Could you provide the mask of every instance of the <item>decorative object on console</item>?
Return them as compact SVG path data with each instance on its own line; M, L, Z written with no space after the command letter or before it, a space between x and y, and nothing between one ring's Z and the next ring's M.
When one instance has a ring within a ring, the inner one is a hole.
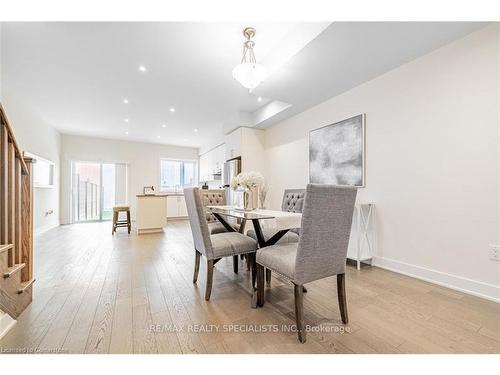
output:
M247 173L241 173L231 179L230 186L233 191L239 191L243 194L242 207L237 207L246 211L250 211L256 209L258 204L258 192L259 188L264 184L264 177L258 172L251 171Z
M143 189L143 194L146 195L153 195L155 194L154 187L155 186L144 186Z
M365 161L364 148L365 142L364 137L365 117L363 113L345 120L311 131L309 138L309 177L310 183L353 186L358 187L365 187Z

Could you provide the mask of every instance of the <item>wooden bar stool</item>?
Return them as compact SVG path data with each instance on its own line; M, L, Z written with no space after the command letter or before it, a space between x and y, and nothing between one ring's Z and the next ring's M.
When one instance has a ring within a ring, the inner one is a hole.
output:
M113 209L113 219L112 234L116 233L116 228L121 227L127 227L128 229L128 234L130 234L131 230L130 208L130 206L114 206ZM119 220L119 213L122 212L126 212L126 216L127 216L126 220Z

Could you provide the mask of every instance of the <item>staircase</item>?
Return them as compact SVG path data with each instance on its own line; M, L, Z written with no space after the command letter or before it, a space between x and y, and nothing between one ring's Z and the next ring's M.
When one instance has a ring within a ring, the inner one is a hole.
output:
M33 217L32 194L32 171L33 159L25 158L19 148L2 105L0 103L0 309L16 319L32 301L33 275Z

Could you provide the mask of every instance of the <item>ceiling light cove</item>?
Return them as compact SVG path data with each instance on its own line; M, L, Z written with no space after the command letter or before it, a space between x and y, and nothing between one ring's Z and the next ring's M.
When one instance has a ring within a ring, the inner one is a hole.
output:
M143 73L147 72L147 68L143 65L140 65L138 68L139 71Z
M255 42L251 40L256 35L256 31L253 27L248 27L243 30L243 34L247 40L243 44L243 53L241 63L234 68L232 72L233 78L242 84L247 89L251 90L257 87L267 76L267 70L263 65L256 62L254 51Z

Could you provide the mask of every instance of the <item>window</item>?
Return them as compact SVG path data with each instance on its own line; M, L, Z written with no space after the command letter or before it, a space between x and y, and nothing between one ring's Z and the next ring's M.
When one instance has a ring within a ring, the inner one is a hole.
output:
M26 153L27 156L32 157L36 161L33 165L33 183L35 188L54 188L54 163L51 161L29 153Z
M196 163L192 161L169 160L163 159L161 161L161 191L177 191L187 187L195 186L197 184L196 179Z

